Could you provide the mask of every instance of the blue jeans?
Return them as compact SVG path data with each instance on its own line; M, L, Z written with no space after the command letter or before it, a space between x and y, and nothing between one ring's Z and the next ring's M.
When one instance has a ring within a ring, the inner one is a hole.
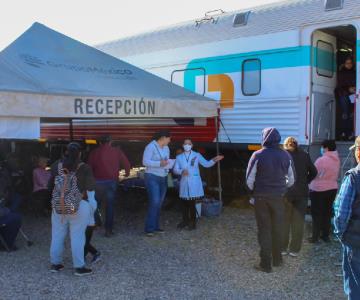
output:
M63 255L65 239L69 230L70 230L70 234L71 248L74 268L80 268L85 266L84 256L85 234L86 229L89 223L90 209L89 203L85 201L81 201L77 213L73 215L65 215L57 214L54 210L51 217L52 227L52 235L50 251L50 256L51 264L61 264L63 261Z
M110 230L110 232L113 228L114 218L114 205L117 188L117 181L115 180L97 180L96 183L96 195L95 195L97 202L101 204L105 203L106 207L105 218L105 223L104 225L106 230Z
M148 195L148 209L145 226L145 232L149 233L160 229L159 223L160 215L161 208L166 195L167 189L167 177L163 177L157 176L146 172L145 177L145 183Z
M344 290L349 300L356 300L360 299L360 249L350 247L343 244L343 262L344 284Z

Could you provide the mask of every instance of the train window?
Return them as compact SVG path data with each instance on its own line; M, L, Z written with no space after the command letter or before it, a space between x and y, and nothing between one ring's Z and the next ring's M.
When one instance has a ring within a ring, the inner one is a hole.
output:
M201 68L195 68L191 69L188 69L176 70L172 72L171 77L171 82L185 88L195 92L201 95L205 95L205 69Z
M261 61L258 59L249 59L244 61L243 60L242 69L242 93L247 96L252 96L257 95L260 93L261 87Z
M317 74L320 76L332 78L334 75L335 61L334 48L332 44L319 40L317 41L316 52L316 56L315 54L316 60L315 62Z

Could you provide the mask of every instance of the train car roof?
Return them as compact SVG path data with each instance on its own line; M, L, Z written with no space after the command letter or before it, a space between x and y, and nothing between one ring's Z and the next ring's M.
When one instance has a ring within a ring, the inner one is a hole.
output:
M101 50L118 57L132 56L162 50L184 47L192 45L266 34L298 29L308 24L322 22L329 22L341 19L350 19L360 16L360 0L344 0L342 8L338 9L327 10L325 6L326 0L288 0L248 9L214 15L207 20L201 19L181 23L133 36L120 39L97 45L96 47ZM243 26L234 26L233 22L236 15L248 13L249 12L247 24ZM330 0L329 3L343 2L340 0Z

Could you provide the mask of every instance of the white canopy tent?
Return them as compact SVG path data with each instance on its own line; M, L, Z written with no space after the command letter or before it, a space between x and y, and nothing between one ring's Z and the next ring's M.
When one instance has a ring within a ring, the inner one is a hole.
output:
M213 100L195 94L156 76L66 36L38 23L36 23L0 53L0 138L16 138L29 139L40 138L40 118L158 118L205 118L217 116L217 103Z

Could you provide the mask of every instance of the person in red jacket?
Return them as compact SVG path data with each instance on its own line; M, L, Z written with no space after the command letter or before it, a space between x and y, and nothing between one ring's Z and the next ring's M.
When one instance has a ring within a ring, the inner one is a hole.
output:
M105 226L105 236L110 237L113 233L114 211L114 204L118 181L120 168L123 167L125 170L126 178L130 173L130 165L129 161L123 152L119 149L111 146L111 136L105 136L100 139L100 146L92 151L90 154L88 163L92 168L96 180L97 188L97 195L98 201L106 203Z

